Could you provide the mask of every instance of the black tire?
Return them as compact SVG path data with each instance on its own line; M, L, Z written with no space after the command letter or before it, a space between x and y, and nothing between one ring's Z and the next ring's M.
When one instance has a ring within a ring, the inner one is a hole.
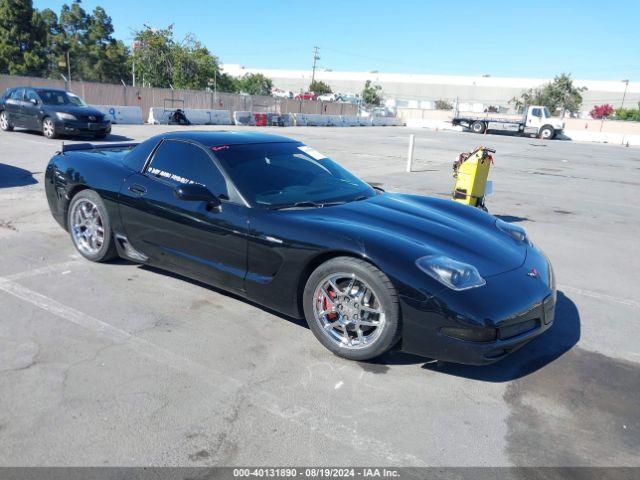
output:
M8 114L3 110L0 114L0 128L4 131L12 131L15 127L10 123Z
M45 117L42 121L42 131L44 136L49 139L54 139L58 137L55 129L55 125L53 121L50 117Z
M399 341L401 333L401 320L399 304L395 289L387 276L377 268L368 262L350 257L337 257L327 261L319 266L310 276L305 286L303 294L303 305L305 317L311 330L319 341L329 350L337 355L351 360L364 361L380 356L389 350ZM354 274L368 284L375 294L380 306L384 312L385 318L383 325L377 328L383 329L369 345L355 349L340 345L330 339L325 333L321 324L314 314L314 295L318 286L324 278L338 272Z
M111 226L110 219L104 203L98 193L92 190L86 189L76 194L72 199L69 205L67 217L67 227L71 237L72 242L80 254L87 259L94 262L106 262L118 257L115 241L114 242ZM87 201L91 203L96 207L100 218L103 231L103 240L101 245L95 253L82 249L74 234L73 215L75 210L80 203Z
M486 130L486 126L484 122L480 121L474 121L471 125L470 130L474 133L481 134L485 132Z
M539 133L539 137L542 139L546 139L550 140L554 138L555 136L555 131L553 127L548 125L544 125L540 130Z

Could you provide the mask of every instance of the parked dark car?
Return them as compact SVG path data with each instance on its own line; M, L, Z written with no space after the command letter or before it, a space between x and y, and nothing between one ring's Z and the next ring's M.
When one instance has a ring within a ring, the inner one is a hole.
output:
M402 350L436 359L469 364L487 364L503 358L547 330L554 321L556 290L552 267L544 253L531 243L523 228L501 220L481 210L446 199L381 191L367 184L316 150L290 138L249 132L192 132L163 133L138 144L99 146L88 144L67 145L51 159L45 174L45 189L52 215L69 233L75 247L86 259L101 262L118 256L178 273L224 289L290 316L304 317L318 340L333 353L350 359L367 360L382 354L398 344Z
M88 136L99 139L107 136L111 130L111 122L105 119L104 114L98 110L87 105L81 98L74 94L63 90L35 87L14 87L6 90L0 100L0 128L5 131L10 131L17 127L33 130L40 131L48 138L52 139L62 135L73 136Z

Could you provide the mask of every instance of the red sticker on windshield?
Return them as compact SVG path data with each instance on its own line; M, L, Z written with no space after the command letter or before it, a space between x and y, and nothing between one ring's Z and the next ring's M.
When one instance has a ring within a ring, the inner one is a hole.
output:
M211 150L215 152L221 150L230 148L229 147L229 145L220 145L222 146L217 146L211 147Z

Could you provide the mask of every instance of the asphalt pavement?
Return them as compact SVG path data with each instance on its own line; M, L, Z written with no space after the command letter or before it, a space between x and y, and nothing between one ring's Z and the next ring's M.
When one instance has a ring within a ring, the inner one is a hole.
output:
M62 144L30 132L0 132L0 466L298 465L525 466L640 466L640 294L638 289L640 221L640 148L453 132L414 131L403 127L337 128L299 127L260 129L297 138L333 158L364 179L392 190L447 197L453 186L452 163L459 153L481 144L497 149L490 175L495 187L486 204L492 214L523 226L554 263L559 292L556 322L549 331L506 360L485 368L438 363L395 352L372 363L349 362L334 356L319 344L305 325L219 291L174 275L122 261L93 265L76 254L68 234L52 219L44 196L43 177L48 159ZM139 141L159 132L184 127L115 125L109 142ZM416 134L414 173L404 172L409 133Z

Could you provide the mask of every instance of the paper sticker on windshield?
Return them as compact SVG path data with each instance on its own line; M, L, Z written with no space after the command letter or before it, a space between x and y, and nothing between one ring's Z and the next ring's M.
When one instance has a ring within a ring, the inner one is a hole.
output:
M318 161L319 160L327 158L326 155L323 154L319 152L311 147L307 146L301 146L297 148Z

